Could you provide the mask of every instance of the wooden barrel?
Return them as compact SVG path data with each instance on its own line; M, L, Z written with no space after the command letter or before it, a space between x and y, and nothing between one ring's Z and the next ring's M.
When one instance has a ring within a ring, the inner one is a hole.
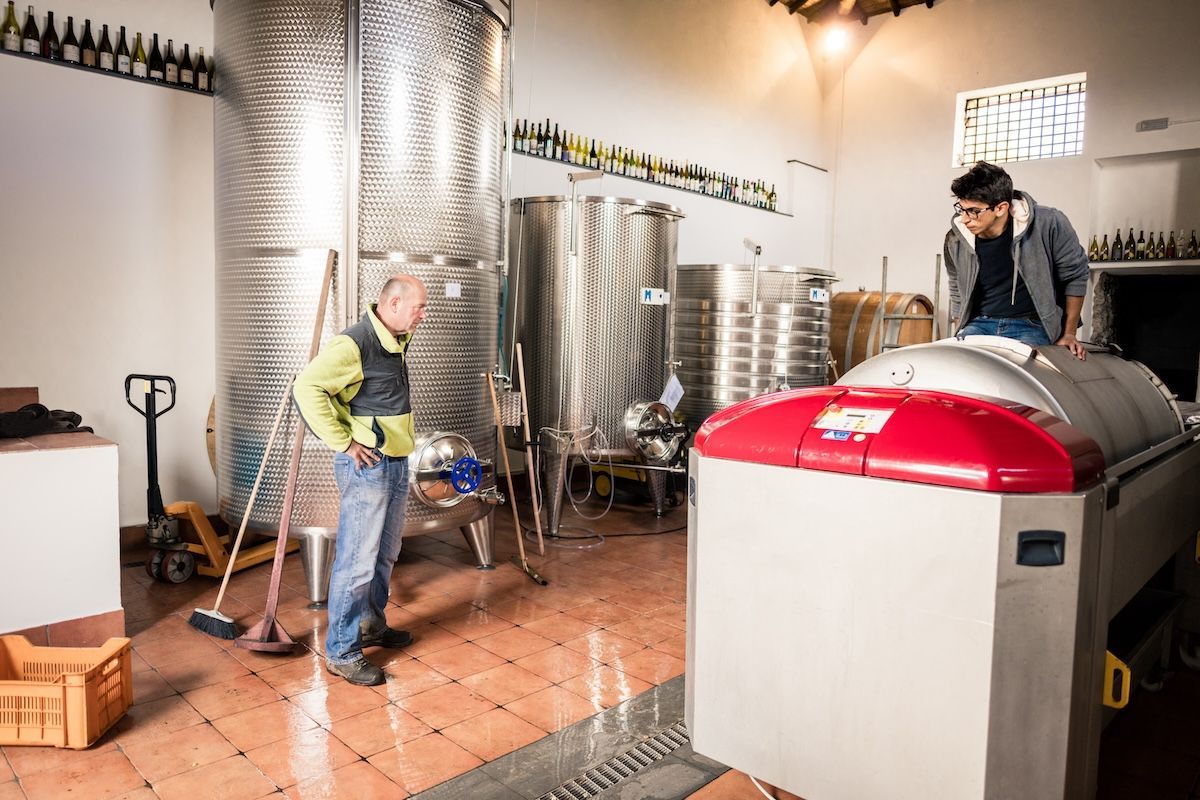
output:
M881 303L881 292L840 292L833 296L831 304L830 347L836 375L830 374L831 382L854 366L888 349L906 345L932 341L932 304L923 294L889 293L886 304Z

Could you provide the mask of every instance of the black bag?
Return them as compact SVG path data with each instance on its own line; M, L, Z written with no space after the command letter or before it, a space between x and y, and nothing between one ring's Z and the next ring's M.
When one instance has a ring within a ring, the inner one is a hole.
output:
M50 410L45 406L37 403L27 405L16 411L10 412L0 412L0 438L20 438L42 434L72 432L93 432L90 427L80 426L81 418L77 413L61 410Z

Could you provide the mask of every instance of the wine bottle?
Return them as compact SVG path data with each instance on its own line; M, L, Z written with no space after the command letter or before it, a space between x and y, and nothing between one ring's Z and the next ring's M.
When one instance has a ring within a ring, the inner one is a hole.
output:
M544 155L545 141L540 121L536 125L534 143L534 155L540 156Z
M1163 238L1163 234L1160 230L1155 251L1155 258L1162 259L1166 257L1166 246Z
M101 70L112 71L115 69L115 58L108 32L107 23L102 26L102 36L98 51L99 66Z
M65 62L79 64L81 59L79 42L74 33L73 16L68 16L65 34L62 42L61 51L62 57Z
M148 64L148 77L152 80L159 81L163 81L165 77L165 65L163 57L158 44L158 33L152 34L152 46L149 57Z
M1127 238L1124 255L1124 260L1135 260L1137 257L1137 253L1136 240L1134 239L1132 226L1131 227Z
M194 88L195 81L192 60L190 56L190 51L189 44L185 43L183 57L178 66L179 70L179 82L181 85Z
M1176 242L1173 229L1169 233L1169 239L1166 244L1164 252L1162 257L1169 259L1173 259L1176 258Z
M85 23L83 37L81 43L81 61L84 66L95 68L98 63L98 56L95 41L93 37L90 25L90 19L85 19Z
M777 196L774 183L772 184L770 192L768 194L768 209L772 211L777 211ZM1105 255L1107 254L1107 235L1105 235L1103 247Z
M1123 259L1124 255L1124 245L1121 238L1120 229L1118 228L1115 234L1110 257L1112 261L1118 261Z
M131 61L132 73L135 77L144 78L148 78L148 62L142 40L142 33L137 31Z
M1100 245L1098 253L1098 260L1102 262L1110 260L1110 247L1107 234L1103 234L1103 239Z
M126 32L124 26L120 26L120 34L116 54L116 69L118 73L125 74L131 74L132 62L131 54L126 41Z
M21 30L16 17L14 0L8 0L7 9L2 28L1 27L3 49L11 51L21 51Z
M29 4L28 8L27 17L23 31L21 49L25 54L40 55L40 35L37 25L33 6Z
M1089 261L1097 261L1099 258L1100 246L1097 238L1094 234L1087 252Z
M168 43L166 55L164 60L165 72L165 79L168 84L178 85L180 81L179 74L180 70L179 65L173 50L173 40L168 38Z
M1198 245L1195 230L1193 228L1187 248L1186 255L1187 258L1196 258L1198 254Z
M200 46L195 66L195 88L201 91L210 91L210 77L206 59L204 53L204 48Z
M561 160L562 148L557 123L555 123L553 136L551 142L551 146L549 156L556 160Z
M1135 256L1136 260L1144 260L1146 257L1146 244L1144 236L1144 230L1139 230L1139 236L1136 243L1136 247Z
M54 11L47 11L47 19L46 28L42 35L41 46L41 55L46 58L53 60L61 60L62 56L61 47L54 20Z

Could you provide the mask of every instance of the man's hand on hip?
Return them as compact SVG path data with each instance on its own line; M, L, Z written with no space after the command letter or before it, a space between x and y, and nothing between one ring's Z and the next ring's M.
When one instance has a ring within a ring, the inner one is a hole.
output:
M356 469L363 469L372 467L380 461L381 456L372 449L366 447L354 440L345 452L345 454L355 461Z
M1087 353L1083 344L1077 340L1073 334L1064 334L1055 344L1067 347L1078 359L1082 361L1086 360Z

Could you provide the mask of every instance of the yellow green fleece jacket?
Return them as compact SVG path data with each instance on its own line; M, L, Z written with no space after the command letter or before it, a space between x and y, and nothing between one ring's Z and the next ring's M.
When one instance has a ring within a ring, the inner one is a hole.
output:
M395 337L377 317L373 303L361 320L329 341L317 356L299 374L294 384L293 397L308 427L333 450L344 453L354 441L390 456L407 456L413 451L415 434L410 402L405 356L411 333Z

